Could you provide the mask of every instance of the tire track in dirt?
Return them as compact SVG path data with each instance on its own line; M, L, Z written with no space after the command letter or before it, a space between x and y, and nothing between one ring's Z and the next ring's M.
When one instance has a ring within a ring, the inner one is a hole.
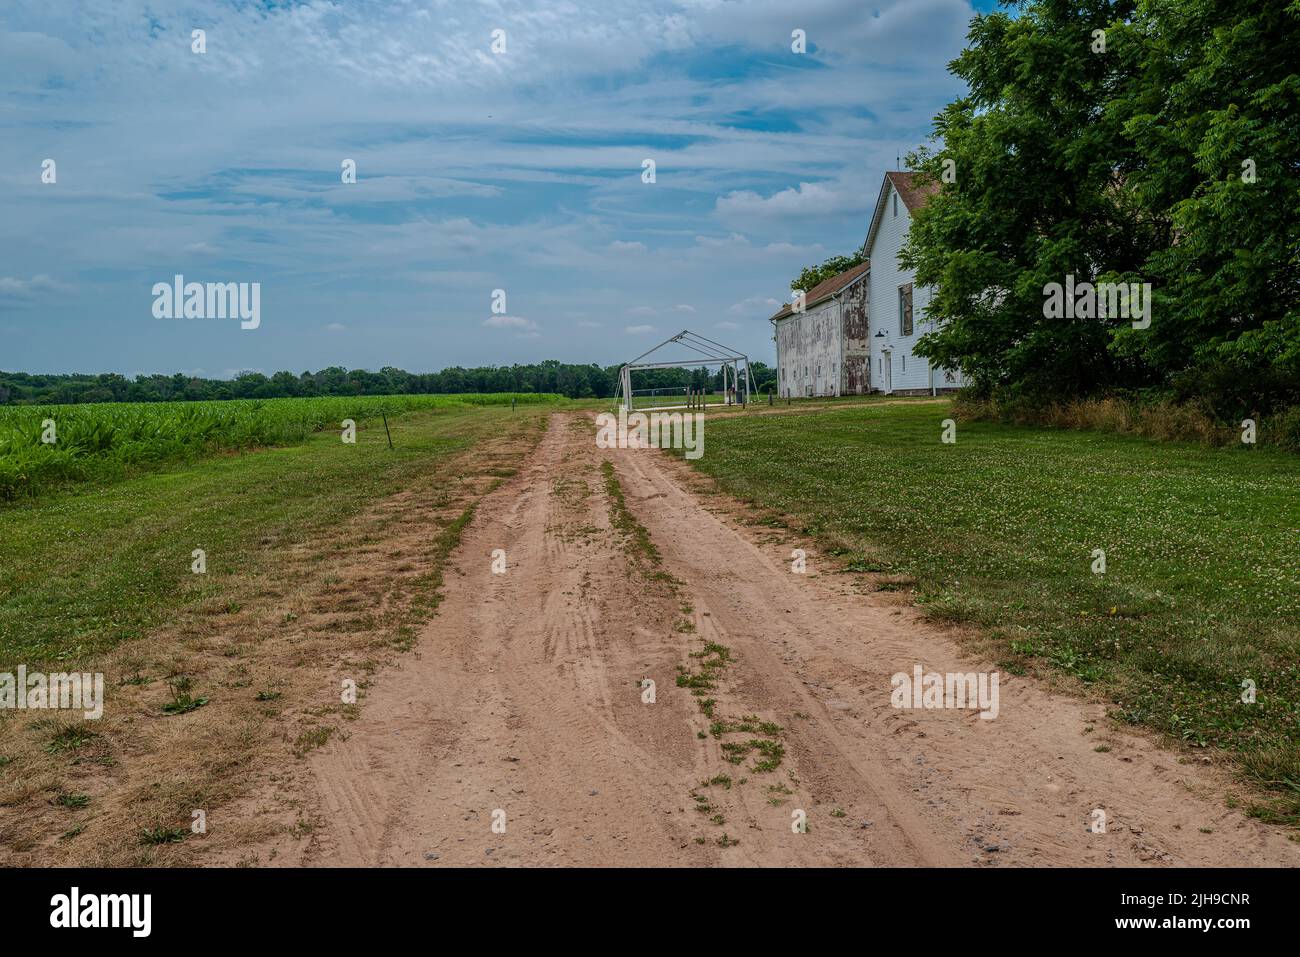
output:
M935 671L988 671L910 609L850 587L851 576L793 575L785 558L790 546L765 543L691 488L689 467L653 450L598 451L590 417L555 414L540 445L517 475L482 501L447 574L446 596L410 657L375 678L349 736L307 756L313 830L277 862L325 865L831 865L1298 864L1300 847L1207 796L1216 780L1140 739L1109 734L1115 753L1097 754L1084 726L1107 726L1099 707L1049 693L1030 679L1003 678L1000 718L985 722L969 711L901 711L889 707L890 675L918 664ZM732 651L710 695L722 719L776 722L785 755L774 772L727 762L721 744L745 735L710 735L700 696L676 685L677 672L710 640ZM663 556L658 577L635 558L611 517L599 464L611 460L628 505ZM1088 833L1089 813L1100 806L1110 817L1108 834ZM791 812L806 810L811 830L792 834ZM493 549L506 551L507 573L491 573ZM656 681L656 703L642 703L640 681ZM496 810L505 812L505 834L492 830Z

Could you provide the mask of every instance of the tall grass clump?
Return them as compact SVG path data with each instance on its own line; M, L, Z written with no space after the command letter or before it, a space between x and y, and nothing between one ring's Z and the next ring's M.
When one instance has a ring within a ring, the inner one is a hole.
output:
M954 409L965 420L1067 429L1100 431L1140 436L1165 441L1184 441L1216 446L1242 446L1243 427L1236 421L1225 421L1195 402L1178 402L1166 397L1150 400L1113 396L1044 402L1021 398L999 400L962 394L955 400ZM1256 444L1300 453L1300 407L1292 407L1268 414L1254 415Z

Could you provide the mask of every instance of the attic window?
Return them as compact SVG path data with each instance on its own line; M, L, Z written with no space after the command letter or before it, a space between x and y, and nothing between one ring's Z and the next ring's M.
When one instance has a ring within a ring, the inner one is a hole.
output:
M892 193L893 205L893 216L896 217L898 213L898 196L896 192Z

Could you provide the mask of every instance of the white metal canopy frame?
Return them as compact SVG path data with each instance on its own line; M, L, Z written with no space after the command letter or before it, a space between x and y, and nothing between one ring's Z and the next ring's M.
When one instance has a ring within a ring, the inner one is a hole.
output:
M633 408L633 391L631 387L631 376L634 371L692 366L722 366L724 395L734 388L737 403L746 406L755 389L748 357L712 340L689 331L684 330L621 366L616 397L630 412ZM697 354L700 358L690 358L674 361L643 361L658 351L673 344L679 344ZM739 371L742 364L744 368L743 380Z

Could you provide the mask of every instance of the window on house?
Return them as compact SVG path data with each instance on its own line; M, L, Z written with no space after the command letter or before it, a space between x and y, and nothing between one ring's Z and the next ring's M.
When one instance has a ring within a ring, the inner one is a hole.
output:
M893 216L896 217L898 213L898 196L896 192L892 194L893 206Z
M901 336L911 336L913 332L912 296L913 288L912 283L898 287L899 299L899 330Z
M901 358L901 370L906 373L906 355L904 354Z

